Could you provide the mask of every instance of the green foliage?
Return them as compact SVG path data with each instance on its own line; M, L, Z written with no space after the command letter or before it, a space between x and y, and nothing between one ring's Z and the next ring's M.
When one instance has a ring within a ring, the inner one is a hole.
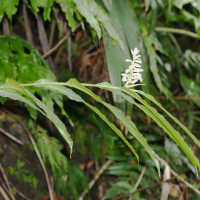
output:
M77 15L78 17L78 11L75 4L73 0L67 0L69 1L61 0L56 0L57 3L59 3L62 10L65 14L65 16L68 22L70 27L71 27L71 28L73 32L76 28L76 23L74 17L74 11Z
M72 154L72 149L73 143L67 130L63 123L47 106L38 99L31 93L27 90L22 87L19 83L14 80L7 78L5 84L0 87L0 96L4 97L8 97L14 100L18 100L28 104L30 106L34 109L40 112L45 116L47 117L54 123L58 130L66 141L67 141L70 147L71 152ZM21 94L25 95L25 97L24 98Z
M16 80L21 83L30 83L42 78L48 78L52 80L56 80L55 76L51 71L48 65L41 55L32 45L16 36L1 36L0 39L1 46L0 47L0 61L1 69L0 84L3 84L5 82L6 78L10 78ZM53 111L54 101L60 107L62 114L68 117L67 113L63 110L62 95L55 95L49 90L42 90L39 88L30 88L31 93L38 93L41 97L43 102L47 104L48 108L49 108ZM25 105L33 119L36 119L37 117L36 111L26 104ZM0 98L1 103L5 103L6 99L1 97Z
M39 52L29 43L15 36L1 36L0 39L1 46L0 49L0 57L1 71L0 84L3 84L5 82L6 78L11 78L22 83L30 83L44 77L48 78L52 80L56 80L48 65ZM35 91L33 88L31 92Z
M16 165L16 171L13 167L9 166L7 169L7 171L11 176L15 176L18 180L18 181L22 181L21 180L25 183L30 183L31 185L31 182L36 190L37 188L38 182L39 182L37 178L35 177L33 173L28 170L23 168L25 164L25 163L20 161L20 159L18 159Z
M194 168L188 160L186 156L185 158L181 153L179 149L178 149L176 145L171 142L166 138L165 139L165 151L167 152L168 156L170 156L174 164L180 166L180 167L183 166L183 163L187 165L191 170L191 172L192 170L194 174L195 173L195 169Z
M79 194L82 191L87 188L88 188L88 182L87 178L84 173L75 162L71 161L69 161L68 166L68 172L69 176L68 187L70 190L75 200L78 200Z
M15 7L19 4L19 0L5 0L7 1L2 1L0 5L0 23L4 15L4 11L5 12L10 20L12 19L12 15L13 15L17 12L17 8Z
M46 166L50 165L52 169L55 186L57 192L60 193L60 192L66 197L67 197L67 193L66 189L67 185L67 177L68 179L67 170L68 165L67 161L67 158L60 152L63 148L63 146L58 139L51 137L49 137L46 130L38 126L35 128L33 123L30 120L29 125L30 129L31 127L31 132L34 136L38 148L41 153L44 162Z
M198 97L200 96L200 92L199 83L193 79L188 79L186 76L182 75L180 77L180 82L183 88L186 93L187 94L192 97ZM195 103L196 104L199 106L200 106L200 102L197 100L193 100Z
M101 98L93 93L88 89L86 88L75 79L71 79L64 84L61 83L61 86L53 82L46 79L42 79L31 85L38 85L45 86L52 89L65 95L69 98L78 102L82 102L89 107L103 119L118 135L127 145L132 151L135 155L137 159L139 159L138 155L129 142L125 138L120 130L116 128L116 126L110 122L108 120L98 109L86 102L78 95L71 90L63 86L62 85L65 85L82 91L89 95L109 109L123 124L130 132L142 145L147 151L153 160L158 170L160 176L160 167L155 155L154 151L149 147L147 142L140 132L138 130L132 121L125 116L115 107L101 100ZM200 166L198 161L187 144L179 133L175 130L173 128L165 118L161 115L144 100L133 90L128 89L123 87L121 88L114 87L115 89L107 83L108 84L103 83L103 84L92 85L94 86L104 88L116 93L124 98L131 103L135 105L142 110L155 121L156 121L159 126L180 146L192 163L196 170ZM44 104L35 97L29 91L25 89L21 86L15 81L11 79L7 79L5 85L1 86L0 95L4 97L9 97L15 100L20 100L27 103L42 113L50 119L55 125L66 140L70 146L71 151L72 149L72 140L67 132L65 127L55 114ZM46 114L38 108L28 100L21 96L19 93L26 95L30 98L41 108L46 112ZM182 125L181 125L199 146L200 146L199 142L193 134ZM145 95L158 105L160 104L154 100L153 97ZM131 96L144 105L136 103L130 96ZM123 92L127 93L128 95L124 94ZM18 92L12 92L13 90ZM146 93L142 93L143 95ZM26 86L26 84L23 85Z
M102 23L105 28L110 36L117 41L122 49L124 49L124 45L117 32L112 26L108 17L97 4L94 0L90 1L72 0L64 1L66 0L46 0L42 1L38 0L31 0L31 6L29 5L27 0L25 1L27 5L30 8L34 14L36 18L39 11L39 8L43 8L43 18L50 21L50 17L51 9L53 6L54 2L58 3L60 6L63 12L64 13L69 25L73 32L76 28L76 23L74 15L75 12L77 17L78 21L82 21L83 16L90 25L96 32L99 39L101 38L101 29L99 23ZM16 6L19 4L19 0L11 0L7 1L4 1L4 3L0 5L0 23L3 17L5 11L8 16L11 20L13 15L15 14L17 10Z
M109 154L108 159L113 159L117 162L108 168L107 174L118 176L116 183L111 185L111 189L107 191L104 200L123 194L129 195L150 155L154 162L149 164L140 185L144 187L153 182L159 181L154 168L156 166L159 172L159 165L154 152L165 157L164 150L166 151L168 161L173 160L172 167L186 166L194 172L194 166L197 170L199 163L189 147L190 137L200 147L199 141L189 130L198 132L199 125L194 122L200 119L194 115L198 113L199 101L178 103L180 107L184 107L185 111L178 113L186 118L189 129L167 111L169 108L172 113L175 105L164 100L165 108L148 93L159 96L162 92L168 99L173 95L196 97L200 96L199 84L200 80L198 44L196 40L190 39L185 35L179 36L163 31L158 33L156 27L171 27L176 34L176 28L194 31L200 36L199 1L179 1L145 0L144 2L115 0L111 3L105 0L89 1L71 0L67 1L61 0L31 0L30 2L24 1L37 17L38 11L43 10L43 16L45 20L50 20L51 9L59 4L73 32L78 21L83 25L85 19L92 28L92 35L101 38L101 27L104 34L104 43L111 85L122 86L120 73L127 68L124 60L130 56L130 49L137 47L141 48L143 62L142 66L144 70L143 76L145 85L142 89L147 93L137 90L133 91L125 88L118 88L104 83L92 86L106 89L114 93L114 100L119 109L105 102L99 97L73 79L65 83L57 83L54 76L40 54L29 44L19 38L0 36L0 57L1 71L0 84L4 84L6 77L10 78L0 89L0 96L24 102L32 117L36 120L37 110L54 122L60 132L69 144L72 151L72 142L68 133L62 122L53 113L54 102L60 107L62 115L68 116L64 109L62 94L69 98L66 106L71 107L71 100L76 101L75 112L82 112L79 123L74 116L75 126L73 139L76 140L76 145L81 147L83 155L87 152L86 146L90 147L91 153L96 160L102 161L101 143L103 137ZM61 168L62 164L67 166L67 160L61 152L62 146L55 138L50 138L44 130L38 128L35 137L45 163L51 165L54 177L58 184L57 191L66 192L67 167ZM78 194L87 187L87 179L81 169L73 162L68 162L68 186L74 198L78 200ZM150 124L148 131L144 127L145 121L138 123L141 113L137 114L137 108L132 116L134 123L122 114L128 110L131 114L133 105L144 111L147 116L152 118L177 144L172 143L158 128L160 134L155 136L156 130L150 128L154 125ZM91 97L111 111L122 123L129 132L126 136L114 125L108 117L108 113L99 107L90 105L83 94L79 94L76 89L80 90ZM0 22L5 12L10 20L17 10L18 0L4 1L0 6ZM37 185L32 176L24 171L23 180ZM173 119L188 135L183 135L180 128L176 131L177 126L169 122L167 117ZM21 84L35 82L29 90L23 89L15 80ZM80 102L92 109L86 117L84 109L80 108ZM136 157L125 154L131 150L140 161L140 166L136 169ZM162 115L149 105L149 101L155 103L157 107L161 108ZM22 170L24 163L17 161L18 170ZM113 129L128 147L117 137L112 136ZM7 171L14 176L14 170L11 166ZM178 144L187 156L183 156L178 148ZM92 123L92 129L87 127L86 122ZM142 199L138 193L133 199ZM0 102L4 103L6 99L0 97ZM164 144L157 138L165 138ZM40 95L41 101L37 99L34 95ZM76 88L74 91L66 87ZM115 143L118 147L113 151ZM143 95L145 100L138 96ZM112 128L108 130L107 124ZM193 165L188 162L188 157ZM101 117L103 121L99 123Z

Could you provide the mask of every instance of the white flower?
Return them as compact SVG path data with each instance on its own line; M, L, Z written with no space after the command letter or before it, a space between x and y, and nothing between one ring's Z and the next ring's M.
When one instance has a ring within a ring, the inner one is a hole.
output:
M126 62L131 62L131 64L128 69L125 70L125 73L120 74L123 76L122 79L123 82L126 82L125 87L130 87L134 86L135 83L139 80L141 82L143 81L142 77L140 73L141 71L142 73L143 69L138 69L142 66L140 64L142 63L141 58L140 60L141 55L136 55L138 54L140 50L138 50L138 48L133 49L135 50L131 50L131 51L133 58L132 60L126 59ZM132 85L127 85L130 84Z

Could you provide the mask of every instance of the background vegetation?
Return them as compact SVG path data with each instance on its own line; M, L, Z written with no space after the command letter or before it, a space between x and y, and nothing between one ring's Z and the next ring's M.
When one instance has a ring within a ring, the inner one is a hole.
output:
M170 113L181 121L196 137L200 138L199 132L200 80L200 48L199 44L200 30L200 0L171 1L153 0L140 1L126 0L67 0L24 1L14 0L3 0L0 5L1 34L0 39L0 85L4 83L7 78L12 78L22 84L32 83L40 79L49 79L53 81L67 82L71 78L77 78L80 82L91 83L109 82L115 86L122 86L121 75L128 66L124 59L131 58L130 49L137 47L141 50L144 85L139 88L155 97ZM131 151L117 135L94 113L87 107L60 94L54 93L49 88L29 87L28 90L46 104L49 110L57 114L64 123L74 143L73 152L70 160L70 148L59 134L52 122L47 119L30 106L21 102L0 97L1 107L0 119L1 123L0 131L2 134L0 138L1 152L1 195L5 199L4 191L10 199L49 199L48 192L49 188L54 191L54 199L162 199L199 199L199 176L195 176L195 169L184 154L162 129L157 126L153 120L132 104L128 103L121 97L104 90L93 87L92 91L106 101L118 107L128 118L132 119L153 150L161 159L161 180L159 177L156 168L145 149L128 132L120 121L115 119L112 114L85 94L75 90L84 100L100 110L113 123L123 132L127 140L134 148L140 158L139 164ZM154 106L171 124L182 136L192 149L195 156L199 159L199 148L158 106ZM47 187L43 170L35 154L37 146L50 178L50 183ZM163 183L162 181L170 178L171 173L174 177L170 181ZM182 181L177 178L177 174L181 174ZM163 196L163 192L168 190L167 196Z

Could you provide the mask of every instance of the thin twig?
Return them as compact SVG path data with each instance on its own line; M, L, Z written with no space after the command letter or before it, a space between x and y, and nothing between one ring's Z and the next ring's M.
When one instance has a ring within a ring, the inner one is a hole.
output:
M141 188L133 192L133 193L140 192L149 188L154 187L163 183L170 181L174 179L176 179L182 174L175 176L169 179L162 181L159 182L145 187L143 188Z
M19 191L16 187L12 185L12 189L13 187L15 191L23 198L27 200L31 200L31 199L27 197Z
M83 200L85 196L88 192L93 186L100 176L105 170L106 169L107 169L109 165L110 165L115 161L113 160L108 160L100 169L95 176L91 181L89 184L89 187L85 189L81 195L80 197L79 195L79 200Z
M13 136L12 135L1 128L0 129L1 134L2 133L17 143L21 145L23 145L23 142L22 142Z
M174 179L176 179L182 174L178 175L164 181L161 181L157 183L144 187L134 191L133 194L139 192L140 192L149 188L154 187L163 183L170 181ZM111 199L112 200L118 200L122 198L127 196L129 194L125 194Z
M39 13L38 15L38 19L37 24L38 30L40 41L42 48L42 50L44 54L49 51L49 47L46 33L44 26L43 19L40 15ZM49 58L46 58L46 60L49 64L50 67L52 71L56 77L58 79L54 65L51 57L47 57Z
M50 198L51 200L55 200L53 198L53 194L51 188L50 182L47 171L46 170L46 169L41 156L36 144L31 134L28 129L21 120L17 118L14 114L7 110L4 110L8 113L19 122L24 129L33 145L37 156L43 169L45 176L49 192Z
M188 97L174 96L176 97L171 97L172 99L179 100L200 100L200 97ZM154 98L159 99L166 99L166 97L162 96L157 96Z
M0 182L1 185L6 192L8 195L9 193L9 191L6 186L3 182Z
M190 31L179 29L174 28L162 27L155 27L155 31L164 32L169 32L177 34L181 34L189 36L194 38L198 38L198 34L194 33Z
M6 176L3 168L1 164L0 165L0 170L5 181L5 183L9 192L9 194L12 200L15 200L14 194L13 194L9 184L9 182Z
M3 34L6 35L8 35L9 37L10 33L10 30L8 18L6 15L4 15L2 23L3 30Z
M8 196L2 187L0 185L0 193L3 197L5 200L10 200Z
M50 33L48 45L49 45L49 49L52 47L54 36L56 24L56 20L54 18L51 23L50 29ZM58 10L57 9L56 14L58 14Z
M136 183L133 189L133 191L136 190L140 183L145 172L147 166L151 161L151 160L146 163L146 164L143 168L139 178Z
M27 12L26 5L23 1L23 13L25 25L25 29L26 35L28 42L32 44L33 45L34 44L33 41L33 37L32 32L30 27L29 18Z
M71 54L71 38L69 35L68 40L68 60L69 70L72 71L72 67Z
M70 31L55 45L55 46L43 55L43 58L45 58L51 54L53 52L67 39L71 33ZM79 23L76 27L76 29L82 24Z

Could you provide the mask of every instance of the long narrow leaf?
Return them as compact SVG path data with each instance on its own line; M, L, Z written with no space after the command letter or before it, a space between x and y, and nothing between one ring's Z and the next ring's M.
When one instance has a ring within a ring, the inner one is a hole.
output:
M165 118L161 115L144 100L137 94L133 91L129 89L125 88L121 88L121 90L127 93L136 99L144 105L146 107L142 107L140 104L136 104L136 105L146 112L148 112L148 115L154 119L158 124L161 127L165 130L168 134L180 147L185 153L193 164L197 172L197 165L200 169L200 165L199 162L195 156L194 155L192 151L179 133L179 132L175 130ZM149 110L150 112L147 111Z
M132 151L135 155L139 162L139 158L137 154L130 143L129 143L123 135L121 131L118 129L116 127L113 123L109 122L108 120L98 109L91 105L87 103L78 95L73 91L70 89L63 86L55 85L46 85L45 87L49 88L50 89L55 90L60 93L64 95L65 95L72 100L84 103L86 105L99 115L117 134L126 144ZM79 83L76 79L72 79L69 81L65 84L69 86L70 84L71 86L71 88L73 84L74 86L74 87L78 89L81 87L87 89ZM42 80L39 80L35 83L56 83L46 79L40 79ZM97 96L99 99L101 98ZM69 82L71 83L69 84L68 83ZM79 85L79 88L78 87Z
M182 127L184 131L193 139L196 144L200 147L200 143L198 139L189 131L187 127L186 127L177 119L172 115L165 109L163 107L154 97L148 94L147 94L142 91L137 90L136 92L144 96L153 102L158 106L164 111L168 114L168 116L172 118L176 123L180 125L181 129Z
M128 120L131 122L128 122L134 125L131 128L134 128L134 130L126 128L130 131L130 133L134 135L134 136L141 144L146 150L149 154L159 170L159 165L157 159L156 159L154 151L150 148L146 140L143 136L138 130L136 126L135 126L132 121ZM116 89L112 89L106 88L108 90L117 94L118 95L119 95L128 101L128 102L132 104L136 104L136 103L132 98L121 91ZM98 84L95 86L111 86L111 84L106 82ZM157 165L158 163L158 167ZM134 134L135 133L137 134Z
M72 149L73 143L67 130L65 126L61 120L42 102L38 99L31 93L27 90L22 87L18 82L12 79L7 78L5 84L0 87L0 96L7 97L8 97L14 100L18 100L28 104L30 106L35 109L39 111L44 115L50 119L55 125L61 134L70 146L70 154L72 153ZM29 100L19 94L20 93L24 95L25 95L37 104L37 106L36 106Z
M142 136L141 134L137 129L134 123L120 112L118 109L111 105L106 103L107 102L102 101L100 97L96 95L90 90L82 85L75 79L70 79L66 84L67 86L76 88L86 93L92 97L97 101L101 103L109 109L124 125L138 140L144 147L147 151L153 160L158 170L159 176L160 174L160 168L159 163L155 157L155 154L148 145L146 141Z

